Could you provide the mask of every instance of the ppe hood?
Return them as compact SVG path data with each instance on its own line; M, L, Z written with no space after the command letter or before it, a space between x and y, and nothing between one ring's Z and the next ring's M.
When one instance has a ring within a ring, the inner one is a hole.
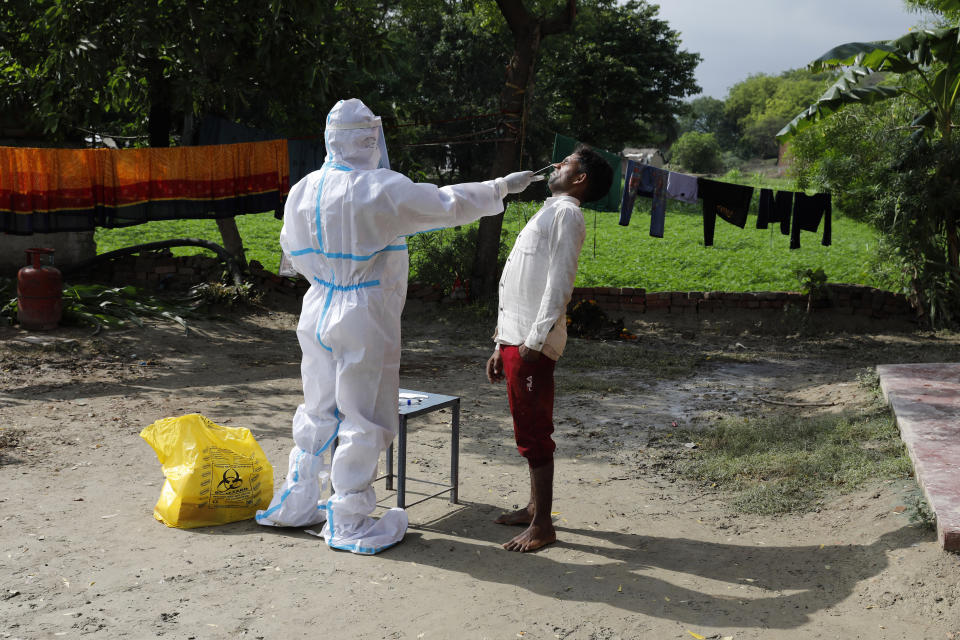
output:
M325 130L326 161L346 164L355 169L365 170L378 168L390 168L380 117L374 115L370 109L359 99L340 100L328 113Z

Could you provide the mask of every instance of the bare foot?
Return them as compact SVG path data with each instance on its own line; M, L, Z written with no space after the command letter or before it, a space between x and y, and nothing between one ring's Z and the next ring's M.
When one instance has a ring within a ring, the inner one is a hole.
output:
M533 519L533 506L527 506L512 512L504 513L497 517L494 522L498 524L515 525L529 525Z
M550 544L557 540L555 530L551 523L544 525L531 524L525 531L506 543L502 545L504 549L511 551L524 552L534 551Z

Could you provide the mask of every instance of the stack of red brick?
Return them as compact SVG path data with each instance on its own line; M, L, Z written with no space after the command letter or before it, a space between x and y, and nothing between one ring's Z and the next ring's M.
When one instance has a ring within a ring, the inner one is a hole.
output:
M119 257L90 269L84 275L96 281L150 288L187 288L201 282L217 281L224 270L222 262L217 258L200 255L179 257L174 257L168 249Z
M591 300L605 310L637 313L706 314L739 310L782 310L789 306L807 308L808 295L794 292L723 292L719 291L699 292L647 292L643 289L606 287L576 288L570 304L583 300ZM834 313L880 318L900 316L914 316L915 312L904 295L860 285L827 284L824 296L814 301L811 306L817 309L828 309Z

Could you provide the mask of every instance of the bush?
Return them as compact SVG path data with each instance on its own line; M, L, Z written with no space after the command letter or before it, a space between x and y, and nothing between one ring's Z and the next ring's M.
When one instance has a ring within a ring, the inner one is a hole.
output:
M446 293L450 292L454 283L459 278L467 287L475 255L478 232L478 227L474 225L469 227L460 227L417 234L408 239L410 262L410 280L422 282L439 287ZM498 263L498 271L502 269L506 256L506 244L501 240Z
M722 170L723 166L722 152L714 134L691 131L682 135L673 145L671 150L672 154L671 161L686 170L695 173L716 173Z
M914 306L925 314L926 323L935 328L960 326L960 270L957 266L957 212L960 208L960 143L948 138L931 141L913 138L912 115L914 109L909 97L901 97L876 104L851 106L797 135L789 145L798 189L815 188L835 193L834 205L853 217L870 223L882 233L878 254L878 270L886 270L886 276L895 280L900 290L909 295Z

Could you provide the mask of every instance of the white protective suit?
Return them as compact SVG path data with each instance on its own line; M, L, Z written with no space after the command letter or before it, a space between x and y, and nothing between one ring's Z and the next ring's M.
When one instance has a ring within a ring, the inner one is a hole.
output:
M263 525L303 527L326 521L322 534L329 546L364 554L374 554L399 542L408 528L405 510L389 509L379 521L370 517L376 502L373 486L380 454L395 437L398 427L398 409L401 313L407 291L408 257L405 237L421 231L464 224L502 211L508 187L505 179L440 187L412 181L398 173L378 166L385 152L380 121L359 99L340 101L329 113L325 130L327 155L323 166L294 185L288 195L280 241L297 271L309 280L297 332L303 354L301 366L304 398L293 419L294 446L290 454L287 478L266 510L258 512L256 520ZM320 497L329 476L334 494L325 502ZM333 440L339 439L331 462L327 462Z

